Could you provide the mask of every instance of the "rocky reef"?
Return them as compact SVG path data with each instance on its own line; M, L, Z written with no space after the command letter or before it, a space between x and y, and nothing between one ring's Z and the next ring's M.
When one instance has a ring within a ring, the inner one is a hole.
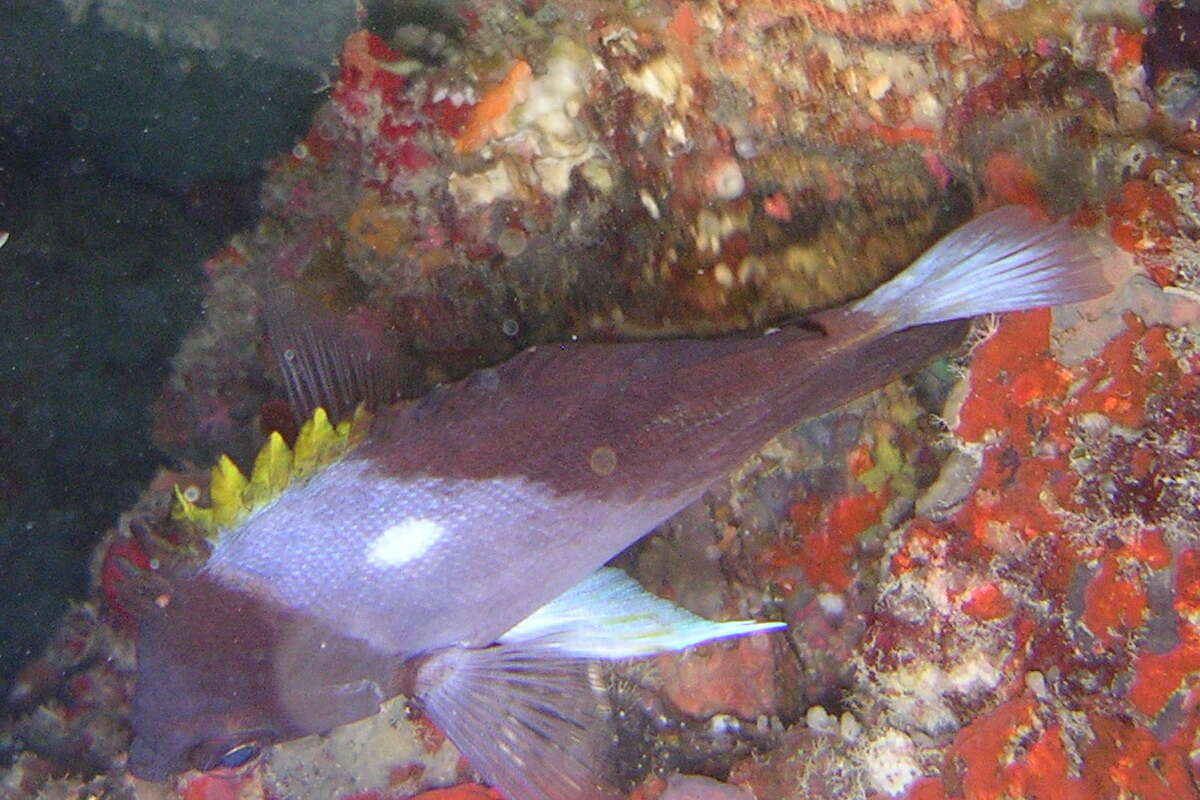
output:
M179 467L155 479L95 555L93 598L69 612L47 652L23 671L0 736L10 767L0 779L0 797L489 799L451 745L400 698L372 719L270 749L252 769L153 785L123 775L133 658L130 624L118 598L122 561L144 562L127 519L167 514L175 485L203 502L209 466L222 451L245 463L270 429L295 432L263 341L263 298L291 286L353 320L367 335L386 330L404 344L404 395L412 397L532 345L570 338L608 340L759 329L864 294L973 212L1015 201L1072 220L1105 256L1113 294L1091 303L980 320L965 348L918 374L780 436L728 480L619 559L646 587L706 616L771 616L789 622L788 636L744 639L615 667L609 676L632 797L647 800L874 798L997 800L1004 798L1190 798L1200 796L1200 474L1200 198L1200 59L1181 43L1200 21L1187 4L1049 0L503 0L464 0L446 5L376 4L349 36L308 134L269 166L261 221L205 260L204 319L189 333L155 409L154 439Z

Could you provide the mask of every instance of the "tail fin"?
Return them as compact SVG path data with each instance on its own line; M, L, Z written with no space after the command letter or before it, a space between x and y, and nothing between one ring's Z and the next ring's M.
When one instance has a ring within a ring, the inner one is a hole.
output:
M352 418L358 405L363 403L370 410L395 400L400 387L405 364L400 346L392 333L361 318L337 314L318 301L292 289L282 288L274 290L265 300L263 314L269 337L297 425L307 422L318 408L323 408L333 424Z
M1102 275L1099 259L1089 251L1065 219L1053 224L1042 221L1024 206L1005 206L980 216L949 233L893 279L850 307L851 311L866 312L881 319L887 330L895 331L914 326L981 315L1082 301L1099 296L1112 289Z

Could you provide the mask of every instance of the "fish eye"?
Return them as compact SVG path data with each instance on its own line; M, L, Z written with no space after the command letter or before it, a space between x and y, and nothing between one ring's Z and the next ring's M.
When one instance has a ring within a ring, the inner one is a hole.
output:
M229 769L244 766L259 754L261 748L255 742L245 742L228 749L224 754L214 761L209 769L217 769L222 768Z

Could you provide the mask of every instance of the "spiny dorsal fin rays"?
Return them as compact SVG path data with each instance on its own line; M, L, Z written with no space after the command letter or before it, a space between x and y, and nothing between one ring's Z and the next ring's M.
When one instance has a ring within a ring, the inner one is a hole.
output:
M276 497L290 483L293 467L293 452L286 444L278 431L273 431L256 456L249 481L242 491L243 504L251 508L261 507Z
M263 318L289 402L298 422L312 417L318 407L323 407L333 422L351 419L356 404L363 402L371 409L395 401L408 362L395 332L385 326L371 322L367 314L344 314L334 311L321 299L293 288L278 287L263 299Z
M212 505L214 523L220 527L227 527L235 524L242 512L242 501L249 483L247 479L228 455L222 454L212 469L210 485L210 494Z
M216 539L221 531L235 526L252 513L273 501L289 486L306 480L324 467L335 461L360 442L368 430L372 416L361 403L351 417L334 426L323 408L319 407L301 427L293 447L289 448L279 432L272 432L256 456L250 475L246 477L228 455L222 455L212 468L209 493L211 501L209 507L200 507L186 497L176 485L174 516L198 528L210 539Z
M296 440L294 450L295 456L294 467L296 480L306 478L314 472L340 455L342 445L339 441L337 429L332 426L323 407L318 407L310 418L302 426ZM362 412L364 408L361 404L355 414Z

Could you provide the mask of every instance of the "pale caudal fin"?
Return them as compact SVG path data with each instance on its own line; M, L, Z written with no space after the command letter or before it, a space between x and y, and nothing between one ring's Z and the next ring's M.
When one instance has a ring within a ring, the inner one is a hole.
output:
M609 721L606 690L594 671L595 659L623 659L682 649L702 642L783 628L783 624L746 621L712 622L648 593L620 570L603 568L505 633L495 646L477 649L451 648L432 654L418 671L415 690L430 716L488 781L510 800L614 800L624 796L606 782L607 764L612 764L613 731Z
M1005 206L980 216L949 233L893 279L850 307L851 311L865 312L880 317L890 330L974 316L1076 302L1100 296L1112 289L1103 276L1100 261L1087 247L1065 219L1055 223L1045 222L1024 206Z

